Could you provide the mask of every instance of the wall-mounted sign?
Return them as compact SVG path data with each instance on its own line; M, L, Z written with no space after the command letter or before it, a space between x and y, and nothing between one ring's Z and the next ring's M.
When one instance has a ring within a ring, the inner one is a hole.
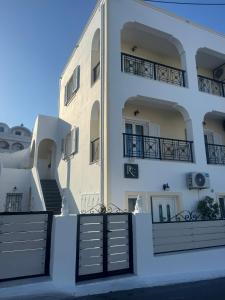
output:
M124 164L124 177L127 178L132 178L137 179L139 176L138 168L138 164Z

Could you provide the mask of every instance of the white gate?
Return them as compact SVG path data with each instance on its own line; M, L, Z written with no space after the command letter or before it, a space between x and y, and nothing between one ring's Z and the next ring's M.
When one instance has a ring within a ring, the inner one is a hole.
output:
M51 234L52 214L48 212L31 212L27 213L23 212L19 213L0 213L0 281L39 276L49 275L50 248Z

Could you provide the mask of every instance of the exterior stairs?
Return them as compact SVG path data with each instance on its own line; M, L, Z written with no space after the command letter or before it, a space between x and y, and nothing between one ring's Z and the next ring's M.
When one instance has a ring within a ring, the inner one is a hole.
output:
M43 194L46 207L47 212L48 211L52 211L55 215L61 214L62 200L61 196L56 180L40 180Z

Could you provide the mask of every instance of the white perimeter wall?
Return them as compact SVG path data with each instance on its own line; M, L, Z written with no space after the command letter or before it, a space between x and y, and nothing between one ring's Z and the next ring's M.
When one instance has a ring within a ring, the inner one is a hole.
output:
M30 186L31 170L5 168L4 167L1 171L0 178L0 211L5 211L6 199L6 194L14 192L14 193L23 193L22 206L22 211L27 211L29 208L29 192ZM16 186L18 188L14 191L13 188Z

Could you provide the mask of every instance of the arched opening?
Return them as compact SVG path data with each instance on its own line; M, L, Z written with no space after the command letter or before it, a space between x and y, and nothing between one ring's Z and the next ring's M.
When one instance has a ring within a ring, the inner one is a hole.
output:
M210 164L225 164L225 113L217 112L210 112L205 115L203 122L204 135L206 150L207 163Z
M15 152L15 151L19 151L24 149L24 146L20 143L17 142L17 143L12 144L11 149L11 150Z
M40 179L54 179L55 177L55 159L56 149L56 145L54 141L49 139L43 139L39 144L38 149L38 153L37 168L39 173Z
M91 55L91 84L93 84L99 79L100 75L100 29L96 29L95 33L92 40Z
M123 111L124 127L124 157L130 157L165 160L169 160L191 162L194 160L193 153L192 130L191 121L186 111L175 103L146 98L147 97L134 97L126 101Z
M0 151L9 150L9 143L5 141L2 141L1 139L0 144Z
M225 97L225 55L212 50L207 48L201 48L197 51L196 58L196 64L198 79L199 90L203 92L209 93L214 95L221 96Z
M99 155L100 137L99 139L100 133L100 106L99 101L97 101L92 105L90 124L90 162L93 163L99 161Z
M175 38L171 35L135 22L129 22L124 25L121 31L121 55L122 71L147 78L156 80L180 86L187 86L187 80L185 71L186 69L186 62L185 53L182 44Z

